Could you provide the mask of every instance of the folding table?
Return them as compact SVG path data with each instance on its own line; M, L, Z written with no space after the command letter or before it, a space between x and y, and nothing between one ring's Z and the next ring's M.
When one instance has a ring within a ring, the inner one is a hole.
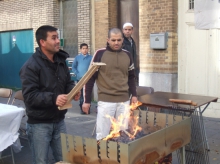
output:
M208 143L202 115L203 113L207 108L211 102L216 102L218 98L217 97L203 96L198 95L186 94L166 92L154 92L153 94L149 94L141 96L138 100L143 103L143 106L152 107L157 107L161 109L160 111L163 112L170 113L176 115L181 115L182 117L186 116L190 116L192 121L191 128L191 141L185 148L186 163L189 164L194 164L192 163L199 164L209 164L209 157L208 155L209 147ZM196 104L195 106L191 105L181 104L177 103L173 103L169 101L171 99L186 100L190 100ZM177 151L178 158L180 159L180 153Z
M1 152L5 149L13 144L18 138L19 134L18 132L21 122L23 116L25 111L24 108L20 108L12 105L2 104L0 102L0 152ZM12 154L13 163L14 163L13 154L13 152L11 152ZM0 156L0 160L2 158L4 158Z

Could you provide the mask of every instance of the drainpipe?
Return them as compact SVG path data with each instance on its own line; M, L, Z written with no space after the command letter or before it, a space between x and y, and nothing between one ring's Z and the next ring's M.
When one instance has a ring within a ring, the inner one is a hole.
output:
M60 18L59 31L59 35L61 44L61 48L62 50L64 45L63 32L63 0L60 0Z
M91 31L90 38L91 36L90 46L91 44L90 54L94 54L95 52L95 4L94 0L92 0L90 1L91 5L91 14L90 19L91 27Z

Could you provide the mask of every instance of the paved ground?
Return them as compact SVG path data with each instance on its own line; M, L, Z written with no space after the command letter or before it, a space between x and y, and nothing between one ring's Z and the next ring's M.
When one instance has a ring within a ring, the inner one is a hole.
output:
M82 136L91 138L92 137L96 137L91 135L96 121L96 105L97 104L93 103L91 109L91 114L89 115L81 115L78 103L73 101L73 108L69 109L68 113L67 113L65 121L66 123L68 133L72 135ZM210 156L210 163L213 164L220 164L220 153L219 155L220 149L220 117L219 119L206 117L204 120L205 125L209 143L210 149L209 158ZM15 163L18 164L31 164L31 153L28 145L28 141L25 139L20 138L21 145L23 146L22 151L18 153L14 153ZM0 164L12 164L11 157L7 157L9 158L0 159ZM177 154L173 153L173 164L178 164L176 155ZM49 157L50 161L49 164L50 164L54 163L53 158L53 157L50 150ZM5 149L7 150L4 150L2 156L7 155L10 153L9 149ZM22 102L16 101L15 105L19 106L23 106ZM25 125L25 117L22 121L22 125L20 126L24 127ZM0 99L0 103L4 103L5 101L6 100Z

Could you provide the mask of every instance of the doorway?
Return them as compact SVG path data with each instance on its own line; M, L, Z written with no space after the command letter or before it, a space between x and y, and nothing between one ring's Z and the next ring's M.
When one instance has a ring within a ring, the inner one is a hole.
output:
M139 69L139 0L121 0L117 1L119 2L119 28L122 29L124 23L129 22L133 24L134 28L132 36L136 44L137 58L137 66Z

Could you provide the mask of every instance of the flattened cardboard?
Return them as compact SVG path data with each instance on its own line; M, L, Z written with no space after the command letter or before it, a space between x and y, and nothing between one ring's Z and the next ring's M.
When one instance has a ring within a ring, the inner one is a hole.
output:
M63 110L69 108L73 107L72 106L71 100L72 101L74 96L79 92L92 76L101 66L105 66L107 64L103 63L94 63L96 62L92 63L89 69L86 73L81 79L70 92L69 94L68 92L67 98L68 96L68 100L67 102L64 106L60 107L58 107L59 110Z

